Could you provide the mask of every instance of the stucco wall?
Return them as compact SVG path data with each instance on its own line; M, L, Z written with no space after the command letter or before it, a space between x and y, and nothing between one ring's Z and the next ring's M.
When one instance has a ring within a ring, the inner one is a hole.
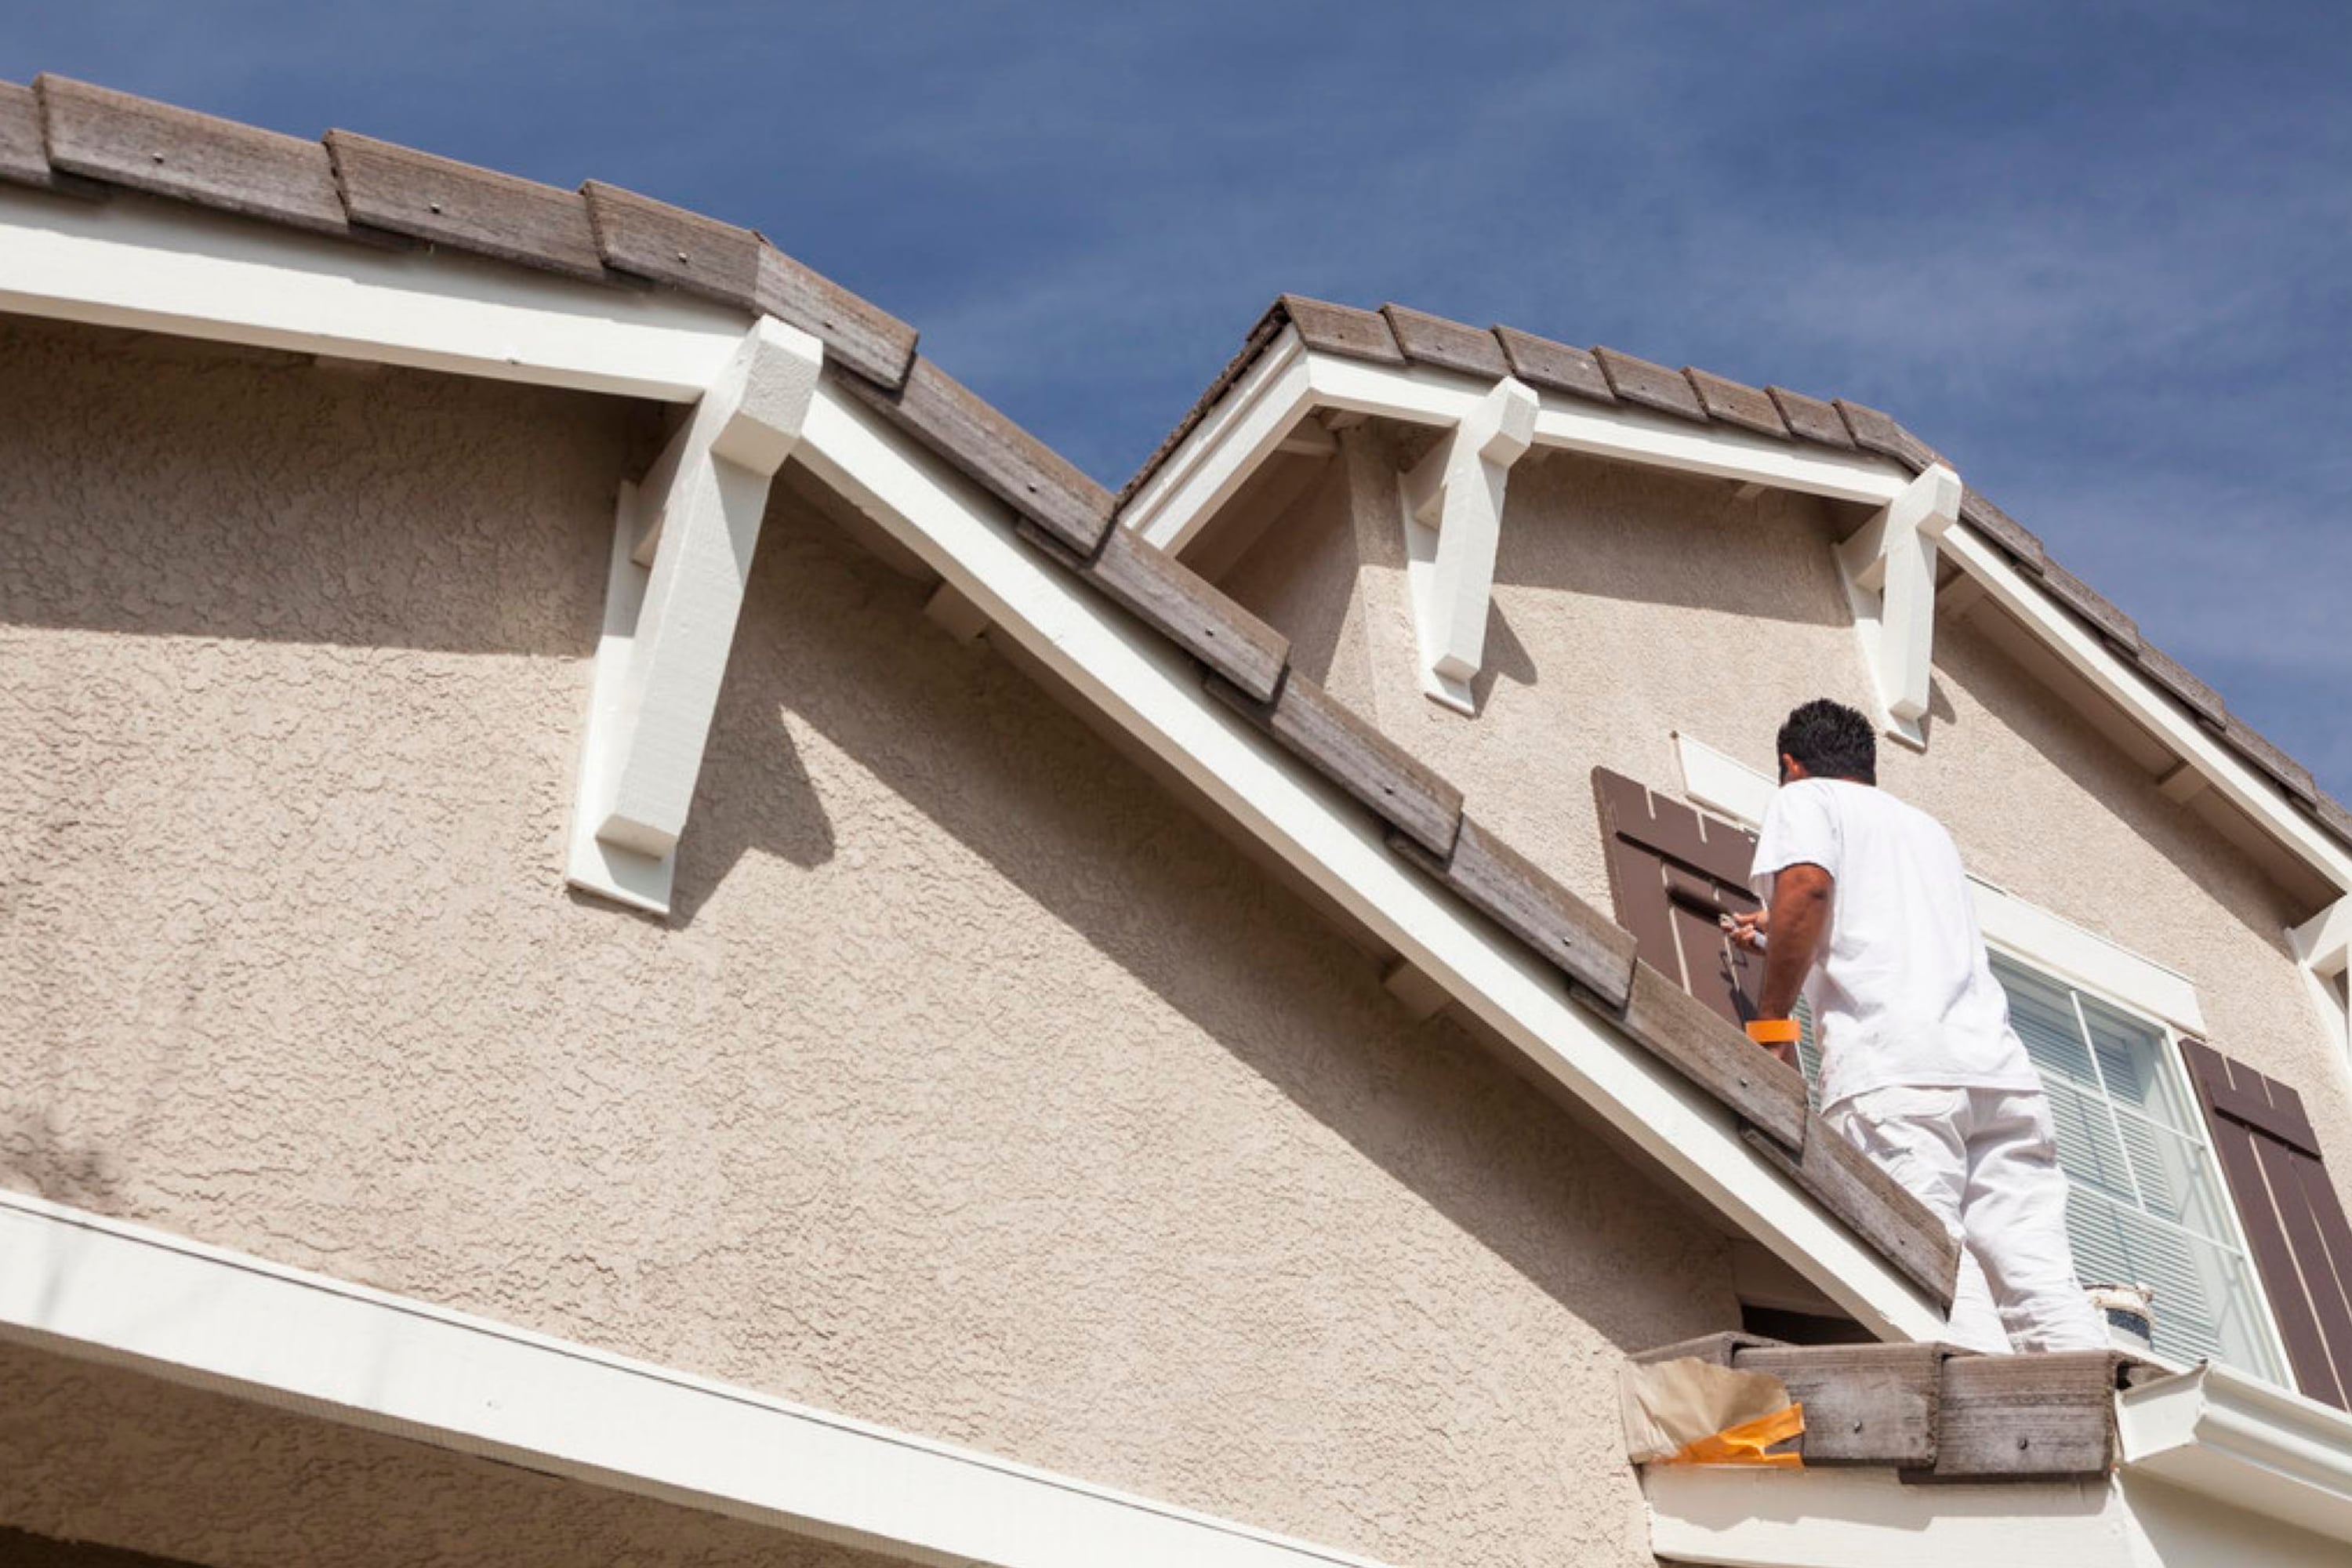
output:
M22 415L0 425L0 810L16 832L0 935L0 1180L67 1201L1410 1564L1644 1561L1639 1498L1617 1454L1612 1378L1621 1352L1730 1321L1723 1244L1448 1026L1410 1023L1354 949L992 654L939 635L919 615L924 593L786 500L771 512L666 926L563 894L560 852L616 482L650 447L647 423L615 404L396 373L368 379L46 331L0 336L0 385Z
M102 1366L0 1342L0 1525L219 1568L437 1568L491 1563L503 1568L888 1568L896 1560L786 1534L773 1529L569 1480Z
M1470 805L1583 896L1610 907L1590 771L1601 764L1673 791L1679 781L1668 738L1677 729L1769 772L1774 730L1791 705L1820 694L1869 706L1864 664L1829 545L1838 530L1817 502L1780 491L1741 502L1726 483L1562 455L1513 471L1475 718L1464 718L1418 695L1392 472L1405 455L1369 426L1342 437L1352 477L1354 550L1347 564L1371 663L1374 697L1359 708L1465 789ZM2352 1202L2352 1074L2326 1035L2283 937L2286 924L2307 914L2206 822L2162 796L2150 777L1969 619L1937 627L1928 752L1881 742L1882 782L1946 820L1974 872L2193 979L2216 1047L2301 1089L2349 1205ZM1262 569L1244 595L1281 623L1294 603L1324 601L1295 582L1308 574ZM1336 573L1318 556L1281 554L1274 537L1320 520L1299 515L1276 524L1253 558L1269 567L1312 559L1317 584Z

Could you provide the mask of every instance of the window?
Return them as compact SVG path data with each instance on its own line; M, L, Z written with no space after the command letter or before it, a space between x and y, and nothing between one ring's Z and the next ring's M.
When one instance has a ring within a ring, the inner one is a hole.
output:
M2009 995L2012 1025L2042 1075L2051 1103L2062 1165L2070 1179L2069 1230L2078 1270L2086 1283L2147 1283L2156 1289L2154 1346L2158 1353L2184 1363L2210 1358L2275 1381L2282 1375L2268 1320L2204 1126L2168 1031L1996 952L1992 969ZM1810 1017L1801 1008L1801 1057L1810 1088L1817 1080L1820 1064Z

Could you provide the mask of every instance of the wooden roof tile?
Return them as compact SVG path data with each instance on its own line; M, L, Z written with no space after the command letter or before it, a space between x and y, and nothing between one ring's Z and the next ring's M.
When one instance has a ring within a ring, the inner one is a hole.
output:
M1931 447L1920 441L1890 416L1877 410L1841 398L1832 404L1844 418L1854 443L1863 449L1892 457L1917 473L1944 459Z
M1293 668L1272 703L1256 701L1226 679L1212 677L1211 692L1248 717L1419 846L1439 858L1452 853L1462 818L1463 793L1307 677Z
M1618 399L1703 423L1709 417L1687 377L1663 365L1601 346L1592 351Z
M43 189L54 189L57 177L49 166L44 148L40 110L37 97L30 87L0 81L0 181Z
M318 143L46 73L36 80L49 163L55 168L109 184L320 233L348 236L350 226L324 150Z
M1397 344L1408 360L1496 381L1509 374L1509 364L1493 333L1390 302L1381 308Z
M1504 351L1512 374L1533 387L1562 392L1602 404L1613 404L1617 399L1598 360L1588 351L1507 327L1496 327L1494 334Z
M2306 804L2316 804L2321 796L2312 773L2233 713L2228 719L2224 734L2233 746L2285 788L2290 794Z
M1289 639L1192 570L1129 530L1112 526L1091 561L1080 564L1082 574L1255 701L1270 701L1281 686L1288 659Z
M2108 640L2126 652L2136 655L2141 646L2137 625L2126 613L2092 589L2086 583L2054 561L2045 561L2042 583L2054 598L2088 622Z
M1311 349L1370 361L1400 364L1406 362L1385 317L1379 313L1286 293L1276 303L1297 330L1303 342Z
M2218 727L2227 725L2227 709L2218 692L2155 646L2142 643L2137 658L2143 672L2210 724Z
M1450 857L1439 857L1401 833L1390 836L1391 848L1451 887L1471 904L1543 956L1612 1009L1626 1006L1634 983L1634 938L1468 816L1462 818Z
M593 233L607 267L745 309L756 308L761 243L756 232L714 219L593 179L582 185Z
M1991 540L2018 562L2020 566L2037 575L2043 572L2048 564L2048 557L2040 539L2022 527L1979 490L1964 486L1959 518Z
M829 357L884 388L897 388L906 381L915 362L918 338L914 328L764 242L761 249L755 300L758 308L821 339Z
M1696 368L1685 367L1685 374L1706 412L1714 419L1785 440L1791 434L1775 403L1766 392Z
M1953 1298L1959 1260L1959 1245L1931 1212L1874 1162L1815 1115L1808 1114L1801 1151L1792 1158L1779 1141L1756 1129L1742 1134L1749 1145L1922 1289L1947 1311Z
M887 416L915 438L952 463L1063 546L1084 557L1091 557L1110 524L1111 497L1102 487L929 361L918 355L898 389L885 389L861 374L838 374L836 384Z
M1854 450L1854 443L1843 419L1832 403L1771 384L1766 390L1793 436L1804 441L1842 450Z
M2317 798L2311 807L2315 817L2346 843L2352 844L2352 810L2324 790L2317 792Z
M351 221L431 243L584 279L609 281L583 195L337 129L327 133L326 144Z

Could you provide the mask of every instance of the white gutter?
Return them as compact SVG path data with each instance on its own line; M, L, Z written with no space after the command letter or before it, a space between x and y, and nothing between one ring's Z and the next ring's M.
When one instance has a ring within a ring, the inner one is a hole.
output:
M2118 1411L2123 1468L2127 1472L2158 1477L2179 1488L2347 1542L2352 1542L2352 1415L2221 1365L2208 1364L2188 1373L2144 1384L2119 1394Z
M0 1190L0 1337L370 1429L942 1568L1379 1568L1369 1560L436 1306L290 1268L16 1193Z

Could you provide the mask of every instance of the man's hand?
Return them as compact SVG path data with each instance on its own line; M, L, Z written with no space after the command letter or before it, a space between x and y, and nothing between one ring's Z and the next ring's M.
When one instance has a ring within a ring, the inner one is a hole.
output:
M1759 909L1750 912L1727 914L1720 922L1733 946L1747 952L1760 952L1766 950L1766 936L1769 923L1769 910Z

